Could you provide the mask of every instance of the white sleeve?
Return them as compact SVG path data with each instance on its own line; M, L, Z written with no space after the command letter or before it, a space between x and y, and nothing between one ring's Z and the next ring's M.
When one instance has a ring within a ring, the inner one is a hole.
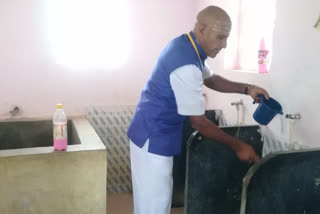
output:
M204 99L202 95L202 87L203 79L201 71L194 65L187 65L180 67L173 71L170 75L170 83L174 93L177 105L178 113L181 115L203 115L205 111L204 103Z
M206 61L205 60L203 72L202 73L203 79L206 79L212 76L213 74L213 73L210 67Z

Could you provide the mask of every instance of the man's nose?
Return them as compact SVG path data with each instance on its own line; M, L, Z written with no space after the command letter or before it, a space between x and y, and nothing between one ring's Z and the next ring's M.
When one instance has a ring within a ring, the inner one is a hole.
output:
M227 46L227 40L225 40L227 39L223 40L222 44L222 48L226 48Z

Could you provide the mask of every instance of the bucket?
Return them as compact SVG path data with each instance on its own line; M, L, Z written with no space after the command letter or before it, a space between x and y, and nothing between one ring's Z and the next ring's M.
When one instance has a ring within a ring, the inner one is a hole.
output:
M262 125L266 125L274 118L276 114L283 114L282 110L282 106L274 99L270 97L269 98L268 100L263 97L265 96L261 95L258 95L260 99L260 101L259 105L253 115L253 117L255 120L257 122Z

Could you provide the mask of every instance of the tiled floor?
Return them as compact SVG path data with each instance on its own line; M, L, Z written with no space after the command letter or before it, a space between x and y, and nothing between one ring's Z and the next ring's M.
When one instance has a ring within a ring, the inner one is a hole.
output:
M133 199L132 194L128 193L118 193L120 194L116 194L108 195L107 200L107 214L133 214ZM183 208L174 208L172 209L171 210L171 214L183 214Z

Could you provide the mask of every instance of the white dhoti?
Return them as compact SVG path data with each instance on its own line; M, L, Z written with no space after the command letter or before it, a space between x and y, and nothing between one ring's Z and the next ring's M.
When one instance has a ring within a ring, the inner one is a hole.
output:
M140 148L130 141L131 170L132 174L132 180L134 203L134 214L170 214L172 196L173 180L172 175L173 161L173 157L162 156L148 152L149 141L148 139L144 146Z

